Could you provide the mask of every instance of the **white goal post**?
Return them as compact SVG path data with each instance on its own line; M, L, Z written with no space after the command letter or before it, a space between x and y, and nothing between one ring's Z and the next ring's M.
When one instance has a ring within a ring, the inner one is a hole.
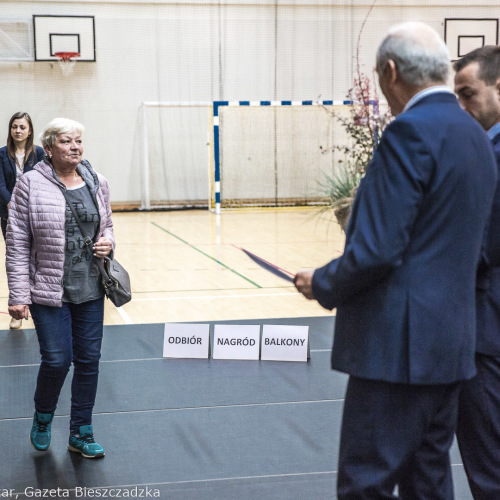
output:
M217 213L226 208L319 205L327 203L323 187L327 176L334 176L338 171L342 153L335 147L350 140L339 118L352 119L352 100L304 101L256 101L142 102L142 114L141 209L197 207L209 208Z

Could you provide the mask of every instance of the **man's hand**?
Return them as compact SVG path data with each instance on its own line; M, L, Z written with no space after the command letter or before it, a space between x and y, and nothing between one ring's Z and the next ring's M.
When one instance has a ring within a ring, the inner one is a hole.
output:
M309 300L314 300L315 296L314 298L312 287L312 281L314 269L299 271L296 275L293 282L297 290L302 294Z

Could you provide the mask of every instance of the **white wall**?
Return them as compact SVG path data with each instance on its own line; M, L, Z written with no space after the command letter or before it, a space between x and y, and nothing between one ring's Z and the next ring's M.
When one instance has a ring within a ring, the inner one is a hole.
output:
M299 1L241 0L231 2L211 0L167 1L17 1L1 0L0 19L16 18L31 19L32 14L95 15L97 63L77 63L71 76L63 77L57 63L41 62L0 63L0 86L2 98L0 109L0 143L5 144L8 120L15 111L26 110L32 115L37 133L52 118L63 115L85 124L85 157L110 180L113 202L139 203L141 196L141 102L146 101L170 101L342 99L351 86L357 37L371 1L343 2L332 0ZM360 59L363 71L371 73L376 47L389 25L408 20L422 20L443 34L445 18L500 18L500 7L496 0L474 2L443 0L422 0L417 7L407 1L385 0L378 3L367 21L360 45ZM207 183L202 174L209 165L193 165L192 181L205 191ZM176 157L152 158L153 163L163 162L163 169L176 169ZM167 143L169 139L156 130L154 135ZM159 121L148 125L158 128Z

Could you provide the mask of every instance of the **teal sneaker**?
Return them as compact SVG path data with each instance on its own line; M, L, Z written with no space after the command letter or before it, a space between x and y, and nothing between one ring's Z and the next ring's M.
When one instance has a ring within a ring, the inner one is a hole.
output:
M103 447L94 441L92 425L80 426L80 432L79 436L70 436L69 440L68 449L74 452L79 452L84 458L95 458L104 457L105 455Z
M54 415L55 414L46 414L35 411L34 415L32 428L30 434L30 440L33 447L39 451L46 451L50 447L51 437L51 425Z

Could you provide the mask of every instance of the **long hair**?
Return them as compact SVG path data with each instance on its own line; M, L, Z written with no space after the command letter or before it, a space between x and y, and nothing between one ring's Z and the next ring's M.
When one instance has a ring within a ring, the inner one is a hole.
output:
M13 137L12 138L11 130L13 122L17 119L24 119L28 122L30 133L26 139L25 150L25 154L24 163L26 164L30 156L34 151L34 133L33 126L31 118L29 114L25 112L16 112L11 118L9 122L8 134L7 143L7 150L8 156L15 160L15 152L16 150ZM33 164L35 160L34 154L31 159L31 163Z

